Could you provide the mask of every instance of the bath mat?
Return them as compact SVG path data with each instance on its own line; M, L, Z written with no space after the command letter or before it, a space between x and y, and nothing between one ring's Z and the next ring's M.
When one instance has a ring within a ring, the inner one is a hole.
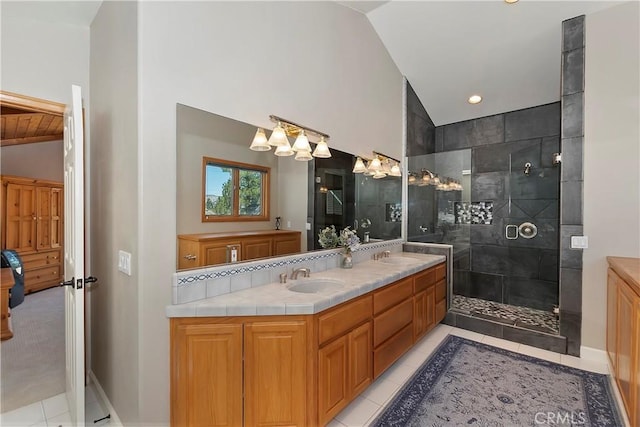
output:
M523 426L547 425L623 426L611 389L608 376L569 367L450 335L444 341L397 394L371 425L380 426Z

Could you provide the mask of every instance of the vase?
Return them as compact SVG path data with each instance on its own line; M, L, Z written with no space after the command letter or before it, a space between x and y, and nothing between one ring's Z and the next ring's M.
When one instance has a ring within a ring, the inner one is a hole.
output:
M342 253L341 268L349 269L353 267L353 263L351 251L346 253Z

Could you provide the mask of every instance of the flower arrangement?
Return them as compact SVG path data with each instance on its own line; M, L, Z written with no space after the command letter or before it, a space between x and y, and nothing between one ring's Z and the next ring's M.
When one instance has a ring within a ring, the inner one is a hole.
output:
M341 230L339 234L337 232L335 226L331 225L321 230L318 236L318 241L322 248L327 249L339 247L344 247L344 252L348 254L360 244L360 240L356 234L356 232L347 227Z
M356 248L359 244L360 240L355 231L351 230L348 226L340 232L339 241L339 245L343 247L346 254L350 254L352 250Z
M326 249L335 248L340 244L339 239L334 225L322 229L319 233L318 241L322 248Z

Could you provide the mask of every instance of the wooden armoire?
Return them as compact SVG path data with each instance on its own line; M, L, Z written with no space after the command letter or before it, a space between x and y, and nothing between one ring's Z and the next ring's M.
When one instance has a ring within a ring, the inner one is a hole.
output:
M1 176L2 190L0 211L2 216L2 249L13 249L19 254L23 262L25 278L25 294L58 285L62 281L63 267L62 262L64 237L63 232L64 207L63 184L59 182L5 175Z

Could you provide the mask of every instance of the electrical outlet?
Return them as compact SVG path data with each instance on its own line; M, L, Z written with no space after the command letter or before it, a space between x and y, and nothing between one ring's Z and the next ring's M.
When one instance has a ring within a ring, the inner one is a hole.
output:
M127 252L120 250L118 256L118 270L130 276L131 276L131 254Z
M571 236L571 248L574 249L584 249L588 248L588 236Z

